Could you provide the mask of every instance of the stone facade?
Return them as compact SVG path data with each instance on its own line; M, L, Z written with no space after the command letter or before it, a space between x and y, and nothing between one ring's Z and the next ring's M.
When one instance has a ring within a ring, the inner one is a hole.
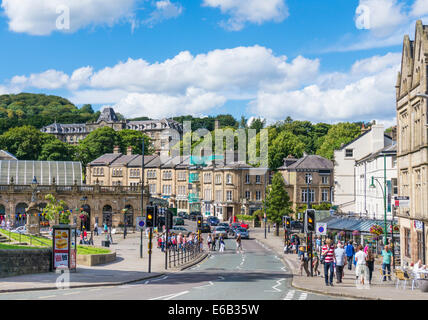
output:
M424 26L420 20L416 22L415 38L412 42L407 34L404 38L401 69L398 75L396 89L397 141L398 145L397 156L399 196L410 196L410 208L400 208L396 211L399 219L401 242L401 261L408 262L415 262L420 259L426 264L427 252L428 195L428 142L427 111L428 99L416 96L420 94L428 94L428 26Z
M334 184L333 173L333 165L332 161L317 155L308 155L298 159L294 159L291 157L284 159L284 165L278 169L284 177L287 191L293 204L293 210L298 210L298 207L307 204L307 191L308 187L307 175L311 174L312 180L309 189L310 199L311 205L318 205L324 203L332 203L332 192Z
M140 131L149 136L152 140L152 146L156 153L167 152L169 149L169 143L173 137L178 140L181 139L183 130L182 125L177 122L170 119L152 120L139 121L119 120L112 108L106 107L108 108L104 108L99 118L95 123L79 124L60 124L56 123L43 127L40 131L55 135L55 137L64 142L77 145L80 140L84 139L91 132L102 127L110 127L117 131L128 129Z
M133 227L135 226L136 217L142 215L141 200L141 187L105 186L95 185L77 186L79 185L63 186L52 185L48 186L44 186L38 185L36 191L36 195L35 203L37 203L41 212L46 203L45 197L48 193L54 195L57 200L63 200L72 212L70 219L70 224L76 224L79 228L82 224L79 217L81 208L90 215L87 222L83 224L88 230L92 230L96 221L100 227L105 220L114 227L124 223L126 218L128 226ZM24 225L27 221L27 208L31 200L34 193L34 186L26 185L0 185L0 209L1 215L3 210L4 219L10 221L16 226ZM148 205L147 190L145 190L143 209ZM125 214L123 209L127 209Z
M262 169L256 172L252 167L243 163L235 162L228 164L209 165L203 168L197 168L190 164L189 157L180 157L172 158L156 156L144 156L144 184L150 193L150 197L167 199L169 206L188 213L195 211L202 212L205 216L213 215L225 220L237 214L250 214L255 211L262 208L262 202L265 197L265 186L268 176L268 171ZM141 185L142 173L142 156L129 154L125 155L118 153L106 154L88 164L86 172L86 179L89 184L112 185L135 187ZM189 191L189 184L193 186Z

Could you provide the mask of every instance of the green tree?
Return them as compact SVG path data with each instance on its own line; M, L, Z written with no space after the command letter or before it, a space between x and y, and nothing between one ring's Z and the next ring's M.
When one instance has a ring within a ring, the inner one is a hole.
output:
M69 217L71 214L70 210L66 209L67 207L66 203L62 200L58 200L51 194L49 194L45 196L45 198L48 202L46 206L41 213L46 214L46 218L50 221L54 221L55 224L69 224L70 222Z
M133 154L142 154L142 140L144 137L145 151L145 155L152 154L154 151L151 143L151 139L146 135L139 131L132 130L128 129L125 129L118 132L118 135L120 139L120 145L122 153L127 154L127 147L132 147Z
M255 118L251 123L249 127L249 129L254 129L258 131L259 131L265 127L266 121L259 118Z
M104 154L113 152L114 146L121 146L121 140L119 134L113 129L109 127L103 127L97 129L93 131L84 139L80 141L77 148L78 156L79 161L81 161L85 167L90 162Z
M267 192L266 198L264 202L266 209L266 213L267 219L271 221L276 223L276 234L279 235L279 226L282 220L282 216L289 216L292 212L292 204L289 197L285 187L285 183L283 177L280 172L276 172L273 177L271 186L268 187Z
M53 139L48 141L42 145L41 151L38 160L53 161L68 161L76 159L77 147L63 142L57 139Z
M359 124L346 122L347 123L339 123L331 127L326 135L322 144L316 153L328 159L333 160L334 156L334 151L340 148L342 144L346 144L348 143L360 135L361 131Z
M275 170L279 167L283 165L283 159L287 157L288 155L292 155L298 158L302 156L305 149L304 143L298 139L299 138L289 131L281 131L274 139L270 145L269 150L269 169Z
M41 154L42 147L45 143L54 141L56 138L48 134L42 132L31 126L24 126L10 129L6 132L0 136L0 149L6 150L14 155L21 160L38 160Z

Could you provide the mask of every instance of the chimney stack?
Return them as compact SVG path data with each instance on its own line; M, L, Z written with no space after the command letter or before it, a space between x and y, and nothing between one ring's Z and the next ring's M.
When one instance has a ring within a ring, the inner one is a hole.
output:
M120 147L118 146L114 146L114 148L113 153L116 154L120 153Z
M132 155L132 146L128 146L127 151L127 155Z

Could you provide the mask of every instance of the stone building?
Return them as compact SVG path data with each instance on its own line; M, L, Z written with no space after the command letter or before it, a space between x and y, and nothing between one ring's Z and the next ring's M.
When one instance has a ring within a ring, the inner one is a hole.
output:
M299 159L295 159L290 156L284 160L284 165L278 168L279 172L283 175L286 184L286 188L291 200L293 203L293 210L296 211L299 207L307 204L309 198L311 205L318 205L324 203L331 203L334 183L333 174L333 162L323 157L316 155L306 155ZM309 196L308 193L308 182L310 182L309 187Z
M171 119L151 120L139 121L119 120L113 108L105 107L97 121L93 123L71 124L60 124L56 123L43 127L40 131L55 135L55 137L64 142L72 144L78 144L80 140L84 139L90 132L102 127L110 127L117 131L128 129L140 131L149 136L152 140L153 147L156 153L167 153L169 149L169 143L172 139L172 137L179 140L182 136L183 129L181 124Z
M80 162L31 161L3 160L0 163L0 220L10 221L15 227L25 225L27 221L27 209L32 199L37 204L40 213L47 204L46 195L51 194L55 196L57 200L63 200L72 212L70 220L78 226L82 225L80 218L81 208L89 214L89 219L84 224L88 230L93 227L96 221L100 226L104 221L115 227L126 222L129 227L135 226L136 217L141 215L141 187L130 188L117 186L82 185L82 168ZM40 222L46 222L43 216L38 215ZM144 208L148 203L148 198L144 197Z
M411 199L409 207L399 207L396 213L399 218L401 250L401 261L408 262L415 262L420 258L426 265L427 251L426 245L427 240L428 206L428 126L427 109L428 99L417 95L428 93L428 26L424 26L420 20L416 22L415 38L412 42L407 34L403 42L401 70L398 75L396 89L397 145L398 145L397 156L399 196L407 196Z
M260 169L257 173L253 168L243 163L235 161L228 163L212 163L200 169L191 163L189 156L170 158L157 156L144 156L144 184L148 189L151 197L167 200L170 207L176 207L178 211L188 212L197 211L202 213L206 216L213 215L225 220L237 214L250 214L263 207L262 201L265 197L265 191L268 174L267 170ZM120 153L117 147L114 153L104 155L88 164L86 172L87 183L92 184L124 186L134 187L141 185L142 173L142 155L131 155L131 150L125 155Z

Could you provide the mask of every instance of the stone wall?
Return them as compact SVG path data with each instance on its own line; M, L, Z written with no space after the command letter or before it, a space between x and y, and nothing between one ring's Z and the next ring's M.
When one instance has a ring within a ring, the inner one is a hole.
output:
M21 250L0 250L0 278L26 274L43 273L52 271L52 249L23 249Z
M80 265L88 266L92 266L114 262L116 259L116 252L111 252L113 253L105 254L84 255L77 255L77 264Z

